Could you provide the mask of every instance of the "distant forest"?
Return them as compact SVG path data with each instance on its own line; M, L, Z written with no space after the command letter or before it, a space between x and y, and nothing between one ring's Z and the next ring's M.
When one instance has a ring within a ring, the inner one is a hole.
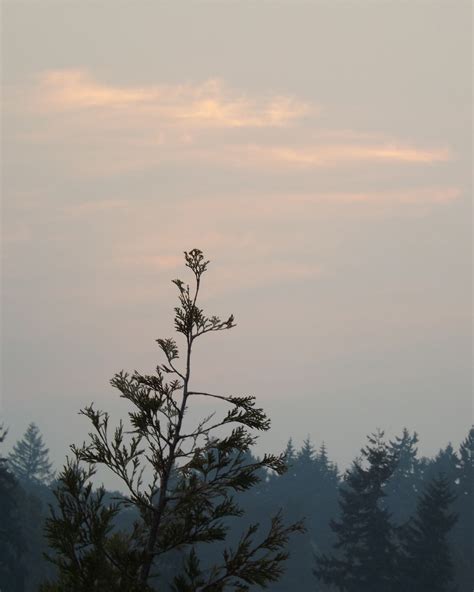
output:
M245 514L238 520L241 529L255 522L263 522L281 508L287 520L305 519L306 531L291 539L285 572L279 581L270 584L269 589L277 591L299 590L303 592L338 590L325 584L315 573L318 569L317 557L333 556L340 532L336 525L343 524L344 512L341 508L344 492L352 491L349 482L361 460L359 455L344 475L332 460L323 442L317 446L307 438L300 449L295 449L290 439L286 451L288 470L281 475L265 474L253 488L239 495ZM419 592L426 590L458 590L462 592L471 592L473 584L473 559L472 536L473 514L473 463L474 429L470 430L465 440L455 449L450 443L433 458L420 457L417 451L418 436L404 429L400 436L387 443L387 449L396 456L398 462L384 485L379 507L388 509L389 534L396 554L403 545L403 529L415 524L425 530L431 527L434 538L440 523L440 508L432 505L429 516L420 515L420 501L432 483L439 483L439 476L443 477L451 496L446 515L454 515L452 527L448 524L446 556L425 557L429 549L418 549L418 567L447 572L448 580L435 588L415 588ZM44 525L51 508L58 511L58 502L52 491L57 487L47 456L47 451L37 427L33 423L7 456L3 431L3 454L0 471L0 589L4 592L37 592L41 582L55 578L55 566L45 559L44 553L52 554L45 536ZM121 515L114 525L118 529L131 529L136 517L132 509ZM164 571L168 582L182 568L178 552ZM123 496L118 492L106 492L106 499L112 500ZM160 583L156 590L171 590L168 584ZM210 555L205 545L201 544L201 552ZM442 546L442 542L431 539L430 544ZM450 580L450 560L452 564L452 582ZM437 566L439 559L446 563Z

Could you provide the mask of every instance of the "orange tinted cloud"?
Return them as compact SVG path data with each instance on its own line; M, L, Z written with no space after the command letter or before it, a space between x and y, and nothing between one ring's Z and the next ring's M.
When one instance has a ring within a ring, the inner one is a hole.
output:
M399 144L394 145L382 142L366 145L347 143L349 144L307 146L299 148L287 147L276 147L252 146L246 149L247 158L255 164L264 164L273 165L278 164L291 168L307 168L330 167L345 163L370 162L375 162L417 164L429 164L439 162L445 162L451 160L451 155L449 149L432 149L418 148L408 145Z
M158 115L170 122L199 126L211 126L228 128L249 127L269 127L285 125L315 110L306 103L287 96L272 96L268 98L255 98L230 90L220 80L209 80L200 84L170 85L153 85L137 87L128 87L109 85L97 82L87 70L59 70L45 72L40 78L39 93L40 101L44 108L61 110L102 109L113 109L125 111L139 109L145 113Z
M422 187L414 189L406 189L390 190L386 189L378 191L352 192L342 192L303 194L292 196L285 198L287 202L295 205L298 203L302 204L319 203L368 203L373 204L377 203L384 204L424 204L431 203L435 204L450 203L460 198L462 194L461 189L456 187Z
M386 166L401 165L422 167L454 160L450 148L419 144L378 134L348 129L326 129L316 116L320 110L318 106L289 96L256 96L230 89L221 81L211 80L197 84L152 84L145 86L122 86L100 82L85 69L47 71L40 76L37 85L9 95L8 110L33 117L29 125L21 125L19 133L21 142L56 148L55 160L66 170L72 169L75 175L113 176L174 164L208 167L229 167L254 171L296 172L300 170L325 169L374 165Z

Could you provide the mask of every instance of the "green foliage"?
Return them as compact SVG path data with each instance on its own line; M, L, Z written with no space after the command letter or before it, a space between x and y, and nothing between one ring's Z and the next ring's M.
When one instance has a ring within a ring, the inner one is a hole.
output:
M46 532L48 539L55 542L54 547L59 553L47 556L58 568L61 585L44 585L43 590L69 590L73 591L98 590L124 592L132 589L133 576L137 574L138 568L137 561L132 548L128 547L127 537L118 533L113 533L113 520L119 511L119 505L104 503L105 490L101 488L93 490L91 479L95 472L94 467L82 468L77 461L68 460L60 475L55 494L58 510L51 508L51 518L47 521ZM123 562L123 570L118 570L116 565Z
M52 466L48 457L49 450L45 446L38 427L34 423L30 423L22 439L15 444L8 458L9 465L18 480L23 481L31 481L39 483L50 483L53 478Z
M243 515L235 496L254 487L260 481L262 472L270 470L280 475L285 469L284 455L266 455L260 460L247 461L249 452L256 439L253 431L269 430L270 422L251 396L230 396L199 391L191 387L192 351L197 339L208 333L226 330L234 326L233 315L222 321L218 316L207 316L197 303L202 279L208 265L199 249L184 254L186 265L194 276L194 289L180 280L173 280L178 289L179 304L175 309L175 330L184 337L185 345L182 365L178 345L174 339L158 339L157 343L165 359L153 375L119 372L110 382L131 405L127 425L121 422L111 430L109 414L90 405L81 412L93 424L88 443L72 447L73 460L68 461L61 474L56 492L58 507L47 522L47 533L51 546L57 552L51 558L59 568L59 582L43 586L43 591L91 592L96 590L141 591L163 588L168 556L188 551L181 573L175 575L173 585L176 592L194 591L247 590L250 585L265 586L281 574L288 539L291 534L303 530L300 522L284 527L280 515L275 516L264 535L254 524L249 528L235 548L223 548L221 563L204 566L198 557L201 544L224 543L229 529L225 519ZM104 504L104 490L94 491L92 486L95 469L100 466L106 467L121 479L126 495L111 505ZM187 409L196 397L210 398L227 407L218 418L215 413L194 425L188 425ZM113 521L125 506L137 509L137 521L130 532L117 531Z

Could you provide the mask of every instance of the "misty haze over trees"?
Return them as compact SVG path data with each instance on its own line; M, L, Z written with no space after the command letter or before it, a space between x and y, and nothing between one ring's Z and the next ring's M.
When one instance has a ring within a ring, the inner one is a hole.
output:
M118 373L111 382L132 407L127 420L117 426L109 426L109 415L91 405L81 412L91 423L89 438L80 446L72 446L64 468L55 475L38 426L31 422L23 438L9 447L6 427L0 433L0 591L7 592L171 591L175 592L271 589L276 591L409 592L467 592L472 590L473 457L474 429L455 447L447 445L432 459L418 455L418 435L405 428L396 439L388 440L380 429L369 435L362 451L353 451L354 461L344 473L337 467L324 443L306 440L296 449L291 438L283 454L254 457L255 434L271 427L268 419L252 398L200 392L191 385L191 364L194 342L205 334L233 328L234 317L207 316L197 303L207 263L198 249L185 253L186 264L193 274L193 286L175 279L179 301L175 311L175 328L185 344L180 356L175 339L157 339L164 360L152 375ZM216 402L215 411L193 427L187 423L187 410L195 397L207 397ZM93 479L98 466L106 467L122 480L122 491L107 491Z

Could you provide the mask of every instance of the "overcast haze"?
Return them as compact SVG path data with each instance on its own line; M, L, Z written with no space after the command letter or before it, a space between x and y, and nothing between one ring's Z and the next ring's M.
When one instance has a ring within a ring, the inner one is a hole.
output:
M76 412L91 401L120 415L126 409L107 382L118 369L153 371L158 353L154 338L172 336L173 277L187 278L181 252L198 246L212 262L202 290L209 313L236 315L237 328L201 341L195 360L195 386L230 394L255 394L273 419L272 430L260 440L258 450L281 450L290 436L326 442L332 458L345 465L376 426L398 435L404 426L419 431L423 453L431 454L451 440L457 446L472 422L471 373L471 2L154 2L18 2L3 0L3 172L2 213L3 237L2 415L12 444L31 420L38 423L58 467L70 443L83 441L89 426Z

